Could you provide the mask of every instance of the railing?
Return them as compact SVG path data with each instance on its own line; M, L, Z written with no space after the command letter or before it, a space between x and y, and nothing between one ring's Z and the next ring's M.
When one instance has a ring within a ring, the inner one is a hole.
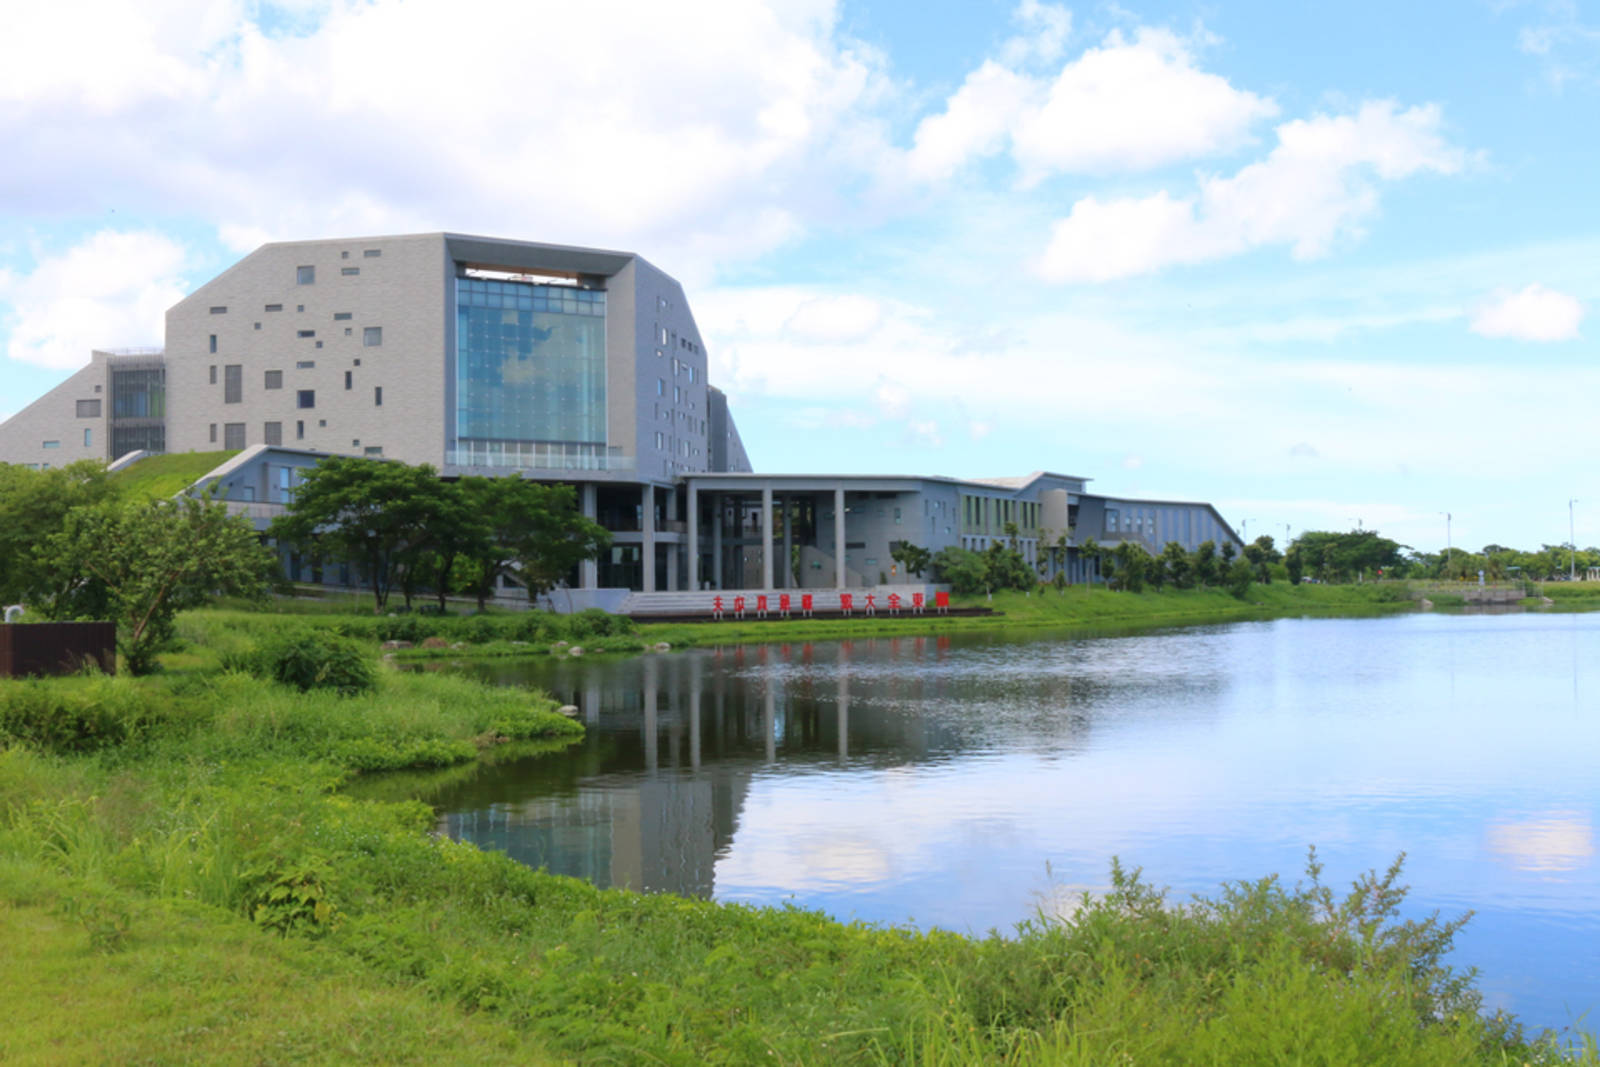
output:
M491 453L472 450L446 450L445 463L451 466L499 469L617 471L635 471L637 466L635 457L626 456L578 455L529 455L518 453Z

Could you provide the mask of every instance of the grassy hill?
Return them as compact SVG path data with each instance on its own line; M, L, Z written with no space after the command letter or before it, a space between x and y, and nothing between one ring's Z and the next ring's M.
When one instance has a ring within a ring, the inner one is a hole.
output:
M146 458L112 474L111 481L125 496L159 498L173 496L238 453L234 451L194 452L158 455Z

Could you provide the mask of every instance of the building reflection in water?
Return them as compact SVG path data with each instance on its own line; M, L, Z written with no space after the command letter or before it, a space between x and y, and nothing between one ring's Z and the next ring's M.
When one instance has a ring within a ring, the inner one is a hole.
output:
M972 745L966 726L921 713L962 683L937 669L949 649L944 638L906 638L861 643L871 662L856 674L851 642L740 647L638 657L623 661L575 660L521 666L519 678L579 707L588 732L581 745L564 752L486 768L477 778L433 798L440 811L439 832L507 853L522 862L610 886L711 896L715 887L715 864L731 845L752 781L760 775L872 770L945 758ZM514 681L504 664L483 671L494 680ZM852 696L862 713L852 717ZM905 661L918 661L909 677ZM1070 734L1085 728L1080 718Z

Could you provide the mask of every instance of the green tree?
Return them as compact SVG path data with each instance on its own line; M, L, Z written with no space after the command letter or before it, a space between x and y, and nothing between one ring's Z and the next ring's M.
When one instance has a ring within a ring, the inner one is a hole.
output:
M1274 540L1270 535L1262 535L1243 549L1244 557L1254 568L1256 581L1268 585L1271 580L1271 565L1281 561L1281 554L1276 550Z
M108 613L117 624L118 646L131 673L144 674L155 668L155 655L172 644L176 613L206 604L219 595L263 597L276 560L263 546L246 518L228 515L225 505L212 499L186 496L175 499L123 504L111 500L67 512L62 529L48 538L41 559L59 573L77 573L78 581L48 596L40 605L48 618L71 619Z
M1228 592L1236 598L1243 600L1247 595L1256 573L1255 567L1245 558L1239 558L1229 564L1224 575L1224 585Z
M1319 579L1332 582L1353 581L1362 575L1375 575L1379 568L1387 571L1400 567L1403 562L1402 546L1370 529L1344 532L1306 531L1291 545L1291 551L1298 551L1302 567L1310 567ZM1472 575L1476 575L1476 567L1472 567Z
M1291 584L1299 585L1303 577L1305 561L1298 543L1292 543L1284 554L1283 559Z
M397 462L349 457L327 457L305 474L286 513L273 521L270 531L272 537L319 552L324 558L350 561L361 569L375 598L375 612L383 613L395 582L400 581L408 602L420 568L425 566L433 543L428 531L446 509L446 495L434 469L427 465L413 467Z
M1190 588L1194 585L1192 564L1189 554L1180 542L1170 541L1164 547L1160 557L1161 565L1167 579L1175 588L1184 589Z
M1137 541L1125 540L1118 543L1111 553L1115 568L1109 578L1109 583L1113 589L1139 593L1144 588L1152 562L1150 554Z
M1032 590L1038 583L1037 577L1028 566L1020 551L1015 546L1016 541L1013 537L1010 547L997 541L991 543L983 555L987 574L988 589L1009 589L1019 591Z
M901 540L893 545L890 552L891 558L901 565L908 575L920 577L931 564L933 556L930 550Z
M0 464L0 606L62 595L82 577L77 568L58 569L39 559L39 551L50 535L63 529L66 515L75 508L95 506L113 498L116 494L100 462L87 460L39 472L19 465Z
M979 553L957 546L948 546L934 555L932 562L933 571L938 581L950 584L954 592L961 595L969 595L991 591L988 568L985 558Z
M1191 557L1191 566L1196 584L1202 587L1219 585L1220 571L1215 542L1209 540L1201 542Z

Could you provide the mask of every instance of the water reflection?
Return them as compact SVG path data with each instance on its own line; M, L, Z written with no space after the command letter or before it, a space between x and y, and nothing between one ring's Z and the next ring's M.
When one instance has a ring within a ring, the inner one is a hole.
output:
M1286 620L1107 639L1014 639L992 634L727 648L616 660L547 660L482 668L504 684L534 684L579 707L590 731L576 751L497 766L437 794L442 831L596 883L763 903L791 900L841 916L980 931L1065 907L1084 888L1102 886L1113 854L1178 892L1211 891L1223 880L1279 872L1292 881L1315 843L1336 883L1407 852L1412 913L1479 911L1461 938L1459 963L1481 966L1489 1001L1555 1026L1600 1003L1600 956L1571 946L1600 944L1600 869L1593 834L1600 798L1591 763L1600 746L1594 667L1600 617L1535 615L1417 616L1370 620Z

